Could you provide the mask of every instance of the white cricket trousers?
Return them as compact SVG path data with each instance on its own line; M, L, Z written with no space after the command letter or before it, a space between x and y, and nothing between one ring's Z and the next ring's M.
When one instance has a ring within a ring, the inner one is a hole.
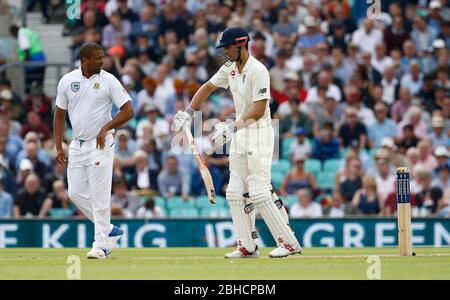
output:
M101 150L96 148L96 138L87 141L81 140L73 140L70 145L69 149L68 166L67 177L68 175L68 193L71 200L79 209L82 213L94 223L95 233L93 247L105 249L109 249L108 237L110 229L111 209L111 195L112 175L114 155L114 139L112 133L106 136L105 148Z

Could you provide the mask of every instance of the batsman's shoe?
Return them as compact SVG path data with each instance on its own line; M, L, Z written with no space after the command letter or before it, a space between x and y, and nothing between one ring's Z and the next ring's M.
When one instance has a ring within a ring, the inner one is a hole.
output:
M110 249L112 249L114 248L117 241L122 237L123 233L124 233L122 229L116 226L113 226L108 236L108 239L110 243Z
M300 254L302 253L302 249L299 244L293 246L286 244L280 244L280 245L269 253L269 257L272 258L279 258L286 257L290 255L297 254L297 253Z
M86 257L89 259L104 259L108 258L108 256L110 252L111 251L107 249L93 248L87 253Z
M260 251L256 250L253 252L249 252L243 247L241 247L230 253L225 254L224 257L227 258L231 259L242 258L259 258L259 252Z

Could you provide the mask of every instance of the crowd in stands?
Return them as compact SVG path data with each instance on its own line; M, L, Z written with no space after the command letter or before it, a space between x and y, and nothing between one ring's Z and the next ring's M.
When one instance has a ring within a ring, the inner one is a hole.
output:
M229 175L227 151L213 151L209 136L213 124L235 117L230 91L218 90L201 109L202 130L194 131L212 175L219 200L216 209L204 204L206 192L194 158L186 145L179 143L171 127L173 114L185 108L194 94L223 64L223 53L214 48L222 31L229 26L244 26L250 34L250 53L268 67L270 73L272 98L270 105L279 143L272 170L274 191L283 199L291 217L342 217L352 215L393 216L396 212L395 185L397 167L409 167L411 178L411 200L414 216L435 216L450 217L450 9L448 0L381 1L381 10L375 18L367 17L367 1L327 0L263 0L257 1L233 0L178 0L166 1L82 0L80 21L65 23L65 34L70 35L72 63L79 68L78 50L84 42L96 42L104 47L106 56L103 68L117 77L131 96L135 117L115 134L116 155L113 172L112 215L126 217L227 216L225 194ZM13 91L6 77L0 84L0 217L78 215L67 196L67 180L64 166L55 164L52 134L53 100L46 96L40 86L32 86L27 97L21 100ZM68 120L65 143L70 144L71 132Z

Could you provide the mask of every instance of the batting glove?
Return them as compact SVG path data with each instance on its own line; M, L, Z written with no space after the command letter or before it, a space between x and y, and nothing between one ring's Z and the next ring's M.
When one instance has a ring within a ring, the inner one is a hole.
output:
M216 124L215 127L216 128L214 133L212 139L215 143L216 146L220 146L226 144L231 140L233 136L236 131L236 127L233 123L229 124L224 123L226 122L223 122Z
M180 132L186 127L190 128L190 125L194 112L189 106L185 111L178 111L175 115L173 119L173 126L176 132Z

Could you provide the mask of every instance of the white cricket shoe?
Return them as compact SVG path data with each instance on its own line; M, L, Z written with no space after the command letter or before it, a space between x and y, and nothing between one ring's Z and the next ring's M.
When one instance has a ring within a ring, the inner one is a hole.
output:
M298 244L294 246L293 246L286 244L280 244L280 245L269 253L269 257L272 258L279 258L286 257L290 255L297 254L297 253L300 254L302 253L302 249L300 245Z
M109 244L109 249L111 249L110 252L115 246L117 241L121 238L124 233L122 229L118 227L111 224L110 226L112 226L111 230L108 236Z
M86 257L89 259L107 259L108 255L110 252L111 251L107 249L93 248L87 253Z
M259 252L258 250L254 250L256 251L249 253L244 247L237 249L234 251L230 253L225 254L224 257L227 258L233 259L240 258L259 258Z

